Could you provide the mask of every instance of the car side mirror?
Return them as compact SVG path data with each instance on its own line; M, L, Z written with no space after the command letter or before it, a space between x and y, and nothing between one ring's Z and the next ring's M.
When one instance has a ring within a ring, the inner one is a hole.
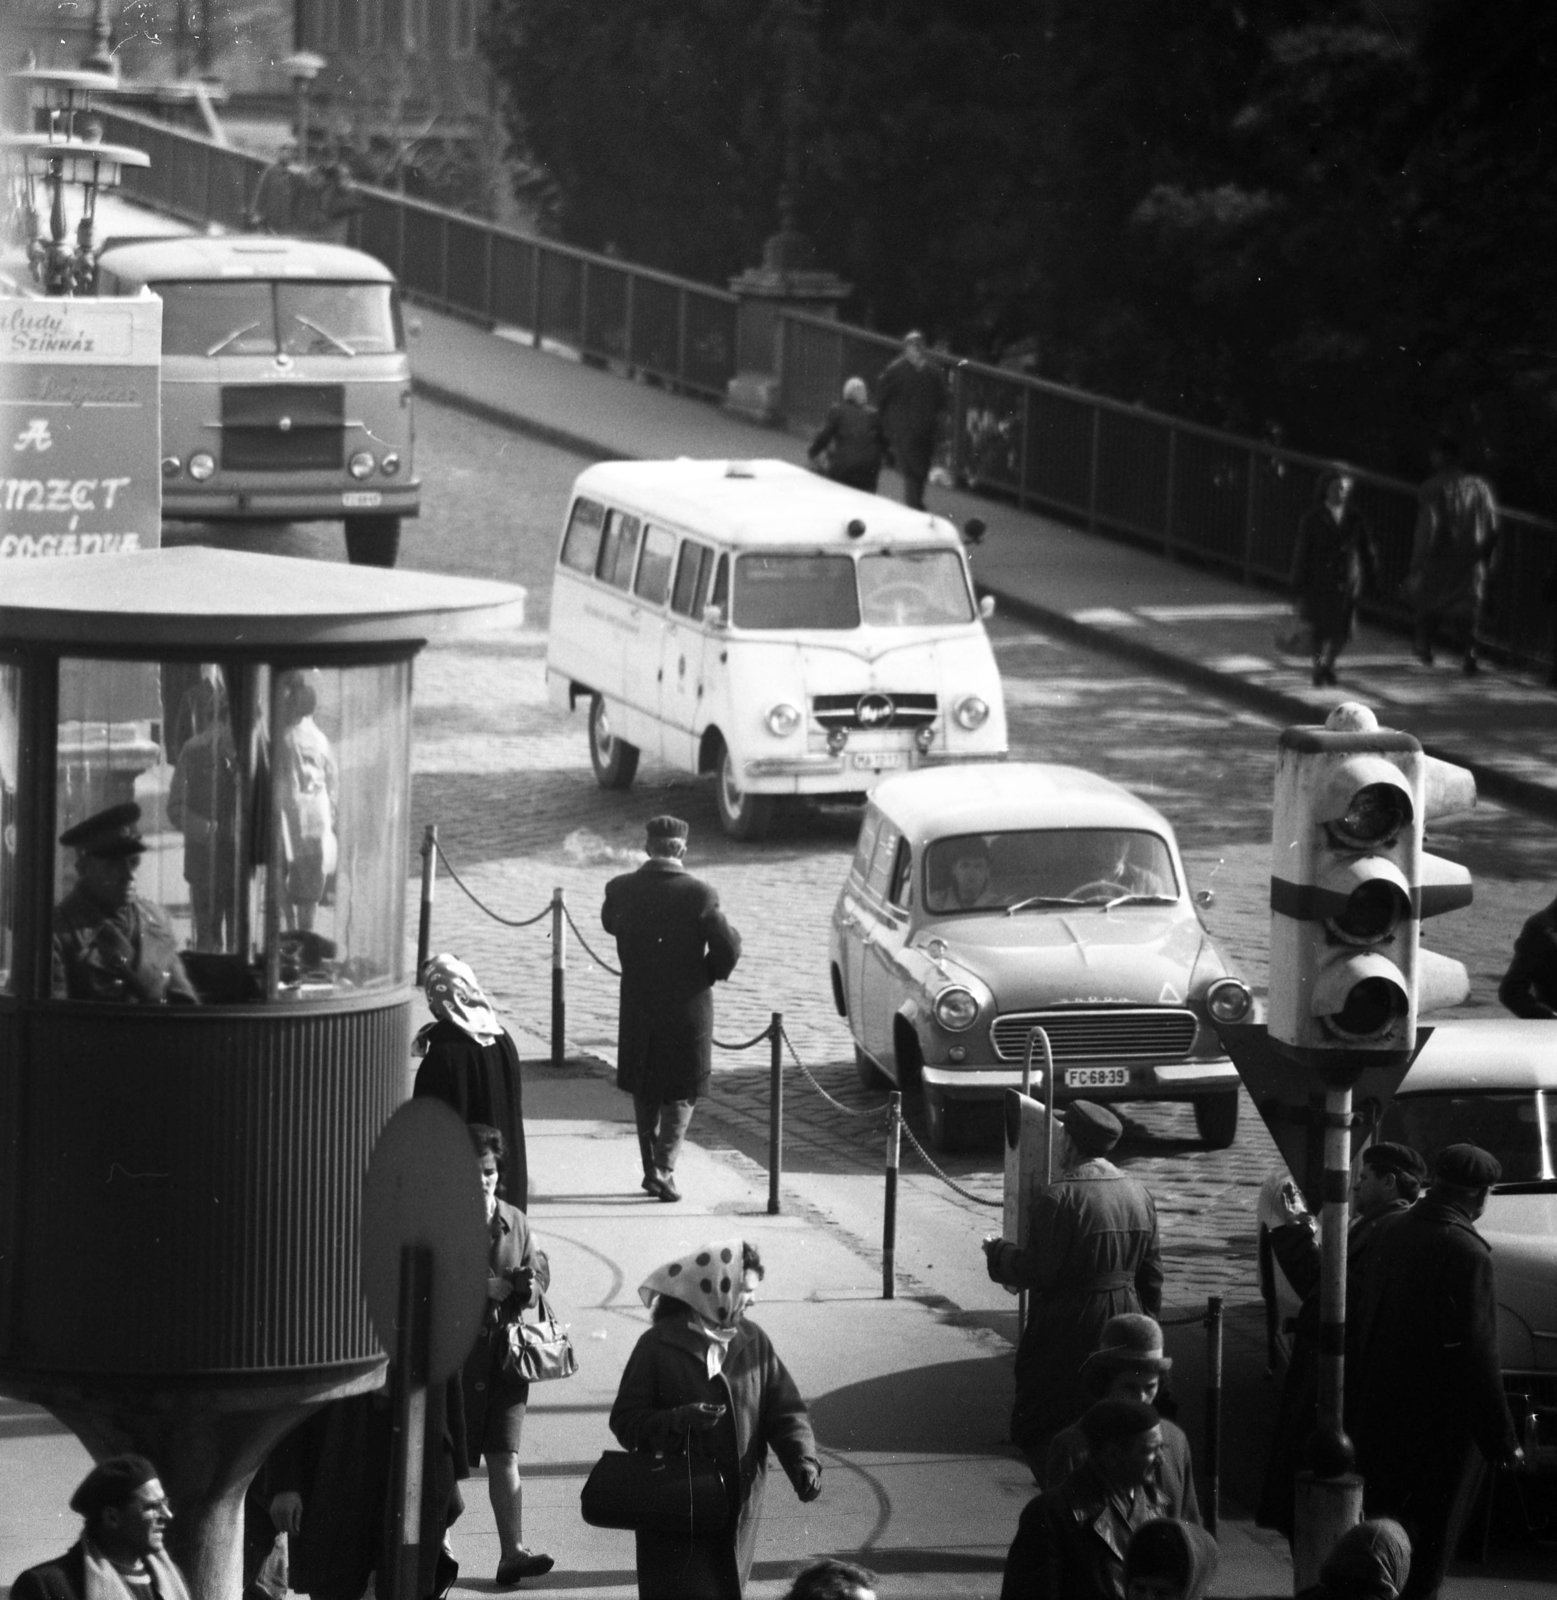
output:
M1209 907L1214 904L1215 899L1214 892L1208 888L1194 893L1193 900L1196 905L1203 907Z
M710 627L716 629L722 629L727 625L722 606L715 603L707 603L703 611L703 621Z
M979 615L984 620L988 620L995 614L996 604L994 595L984 595L979 602Z

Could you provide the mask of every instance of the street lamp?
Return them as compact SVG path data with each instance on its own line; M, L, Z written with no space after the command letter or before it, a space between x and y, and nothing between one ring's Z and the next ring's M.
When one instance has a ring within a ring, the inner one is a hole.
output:
M309 166L308 93L310 84L327 65L327 60L316 52L300 50L283 59L282 65L293 82L294 90L296 138L300 165L305 169Z
M0 137L0 150L5 156L10 205L22 215L30 273L46 295L89 293L95 288L96 266L92 251L97 194L118 187L123 166L149 167L150 157L138 149L102 143L100 122L90 116L92 94L116 90L119 81L110 74L65 70L27 70L11 76L28 87L33 113L44 112L45 131ZM68 242L66 191L77 186L83 191L74 246ZM46 199L49 216L48 237L44 237L41 210Z

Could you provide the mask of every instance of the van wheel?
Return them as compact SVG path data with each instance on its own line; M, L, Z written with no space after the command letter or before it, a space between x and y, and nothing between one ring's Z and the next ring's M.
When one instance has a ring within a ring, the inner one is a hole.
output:
M394 568L397 559L400 534L400 517L391 515L364 515L345 518L345 537L349 563Z
M731 838L744 841L760 841L767 836L773 819L776 797L743 793L738 786L733 758L726 747L722 753L715 781L716 801L722 829Z
M591 699L589 718L589 740L591 763L599 786L609 790L624 790L630 787L636 774L640 756L638 747L612 734L602 695L594 694Z
M1197 1132L1201 1140L1211 1149L1226 1149L1235 1142L1239 1116L1239 1094L1235 1091L1196 1099L1193 1104Z
M862 1087L872 1090L893 1089L895 1085L857 1044L854 1048L855 1067L858 1080Z

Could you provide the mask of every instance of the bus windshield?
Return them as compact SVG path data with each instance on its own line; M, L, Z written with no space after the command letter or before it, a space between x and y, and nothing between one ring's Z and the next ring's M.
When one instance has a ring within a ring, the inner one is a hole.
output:
M403 349L403 335L397 302L391 284L306 281L229 280L166 282L151 285L164 301L162 349L164 355L213 357L219 355L302 355L385 353Z
M748 553L737 559L732 624L737 627L764 630L849 630L864 625L888 627L963 624L973 620L972 604L961 557L955 550L870 551L857 559L847 554Z

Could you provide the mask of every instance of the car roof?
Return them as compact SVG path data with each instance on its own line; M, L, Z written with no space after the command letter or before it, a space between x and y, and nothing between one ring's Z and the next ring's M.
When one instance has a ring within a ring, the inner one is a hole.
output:
M394 282L394 274L376 258L345 246L319 241L263 235L212 236L192 235L137 239L118 244L110 237L100 253L100 263L121 279L137 283L239 279L243 278Z
M1486 1091L1544 1089L1557 1090L1557 1022L1547 1019L1499 1018L1483 1020L1471 1019L1448 1020L1433 1025L1433 1032L1403 1081L1398 1094L1441 1093L1469 1089Z
M1042 763L1007 762L954 765L922 769L885 780L872 792L872 801L911 838L930 839L968 833L1014 829L1103 828L1146 829L1173 840L1171 827L1159 812L1128 790L1102 776L1076 767Z
M843 486L784 460L677 459L673 460L605 462L586 469L575 482L575 494L596 496L724 543L770 547L878 547L897 544L961 546L959 534L950 522L881 497ZM864 534L852 539L846 529L852 521L864 524Z

